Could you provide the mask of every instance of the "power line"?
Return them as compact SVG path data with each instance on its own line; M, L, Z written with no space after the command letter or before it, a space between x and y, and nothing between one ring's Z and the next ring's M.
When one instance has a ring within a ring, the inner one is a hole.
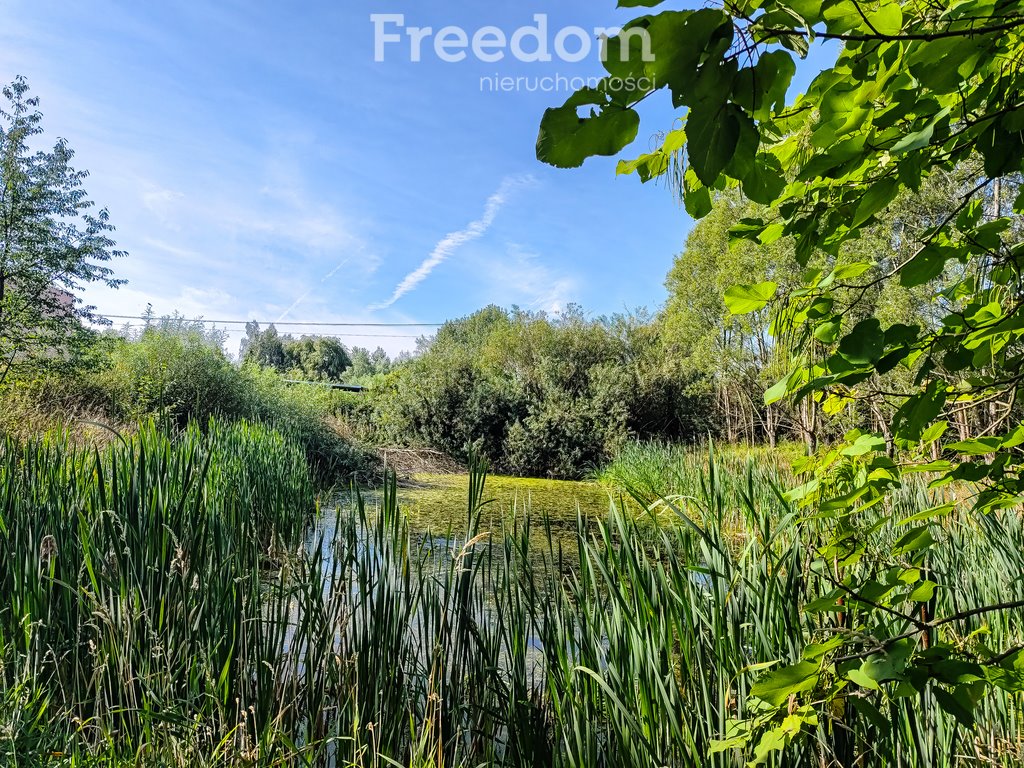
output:
M371 333L367 334L355 333L317 333L316 336L335 338L398 338L417 339L421 336L412 334L375 334ZM139 330L147 328L147 325L126 323L117 327L120 329ZM192 323L197 322L190 320L182 320L186 323ZM148 327L155 327L156 323ZM109 318L114 316L105 316Z
M440 327L444 323L372 323L342 322L288 321L282 322L259 320L211 320L199 318L192 320L181 316L181 318L169 318L173 320L180 320L186 322L194 322L224 325L245 325L251 322L255 322L261 325L290 326L347 327ZM95 317L104 319L145 320L156 322L164 318L140 316L132 316L109 314L96 314Z

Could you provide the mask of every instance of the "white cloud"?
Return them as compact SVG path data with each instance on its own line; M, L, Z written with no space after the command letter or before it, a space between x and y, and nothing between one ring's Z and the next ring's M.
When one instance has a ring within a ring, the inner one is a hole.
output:
M301 304L319 287L325 283L331 278L344 266L350 261L352 257L346 257L331 270L321 278L318 284L310 288L295 300L288 308L284 310L277 319L277 322L281 322L295 309Z
M145 237L142 241L146 246L165 252L181 260L188 261L194 261L202 259L202 256L196 251L184 248L178 246L164 241L149 237Z
M169 228L177 230L181 227L174 214L177 207L177 203L185 197L183 193L146 183L146 188L141 195L143 206L155 216L163 224Z
M222 307L230 307L234 305L235 301L234 297L228 292L218 288L211 288L207 289L188 286L182 288L180 301L187 306L192 306L203 308L208 312L211 308Z
M487 277L487 287L482 291L496 303L503 306L518 304L525 309L559 313L572 301L578 290L578 280L572 275L557 272L541 262L539 255L514 244L509 244L505 258L489 259L486 270L482 269L475 271Z
M433 270L462 246L483 236L489 229L514 188L534 183L532 177L508 177L503 180L498 190L489 197L486 203L483 215L463 229L448 234L438 242L428 257L399 283L388 300L371 306L371 310L386 309L415 288L430 275Z

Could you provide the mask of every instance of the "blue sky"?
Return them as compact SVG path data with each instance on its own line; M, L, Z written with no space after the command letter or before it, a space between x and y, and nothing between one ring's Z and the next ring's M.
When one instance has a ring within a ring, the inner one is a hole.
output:
M427 41L422 62L412 62L408 42L387 44L383 61L375 61L373 14L404 14L406 26L517 29L546 13L551 34L570 24L590 30L623 23L636 15L599 1L414 3L407 0L313 0L300 4L229 0L155 3L39 0L0 0L0 80L24 74L41 102L47 138L66 137L76 152L76 165L91 172L86 188L96 203L109 208L119 245L131 253L113 266L129 283L116 292L92 287L85 297L105 313L138 315L149 302L159 314L178 310L188 316L352 322L440 322L492 303L555 311L573 301L595 315L662 304L664 278L692 223L665 188L614 175L614 159L594 159L576 171L557 171L537 163L533 150L542 110L562 103L569 92L489 92L481 77L599 76L597 52L583 61L522 62L440 61ZM674 115L665 94L647 102L636 153L647 150L656 131L671 129ZM414 346L414 338L348 337L346 343L397 351ZM416 333L355 327L361 333ZM815 68L804 66L799 79L805 85Z

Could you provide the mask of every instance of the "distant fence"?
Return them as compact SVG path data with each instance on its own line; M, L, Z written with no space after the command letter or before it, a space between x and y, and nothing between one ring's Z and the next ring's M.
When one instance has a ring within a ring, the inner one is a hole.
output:
M365 388L359 385L346 384L333 382L326 382L308 381L289 379L284 379L285 383L325 387L333 389L354 392L363 392Z

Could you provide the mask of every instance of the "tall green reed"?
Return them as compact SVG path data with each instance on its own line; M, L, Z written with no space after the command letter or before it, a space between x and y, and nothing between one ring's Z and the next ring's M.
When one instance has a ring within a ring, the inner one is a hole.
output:
M413 531L398 507L394 478L388 479L379 508L369 508L358 495L309 526L315 502L301 459L285 438L253 424L169 437L151 429L104 452L73 450L59 437L4 448L0 518L2 693L0 697L0 755L17 755L17 765L52 764L50 750L96 759L116 756L142 765L523 766L740 766L744 757L710 747L748 707L748 692L767 660L796 661L805 646L829 633L828 619L803 609L829 588L806 564L827 523L801 520L780 492L771 467L709 457L678 469L685 481L659 501L653 519L631 519L612 499L604 521L577 520L570 552L545 522L518 508L511 518L488 514L484 467L473 467L464 524L441 531ZM959 727L923 697L892 705L884 725L851 709L821 722L815 739L784 754L777 765L954 766L985 760L1010 765L1021 756L1021 701L999 693L984 702L975 732ZM937 611L1022 593L1024 526L1015 514L981 520L949 520L932 568L941 582ZM985 633L998 646L1024 638L1021 615L1008 613L962 622L951 633ZM892 524L932 504L924 487L907 489L889 510Z

